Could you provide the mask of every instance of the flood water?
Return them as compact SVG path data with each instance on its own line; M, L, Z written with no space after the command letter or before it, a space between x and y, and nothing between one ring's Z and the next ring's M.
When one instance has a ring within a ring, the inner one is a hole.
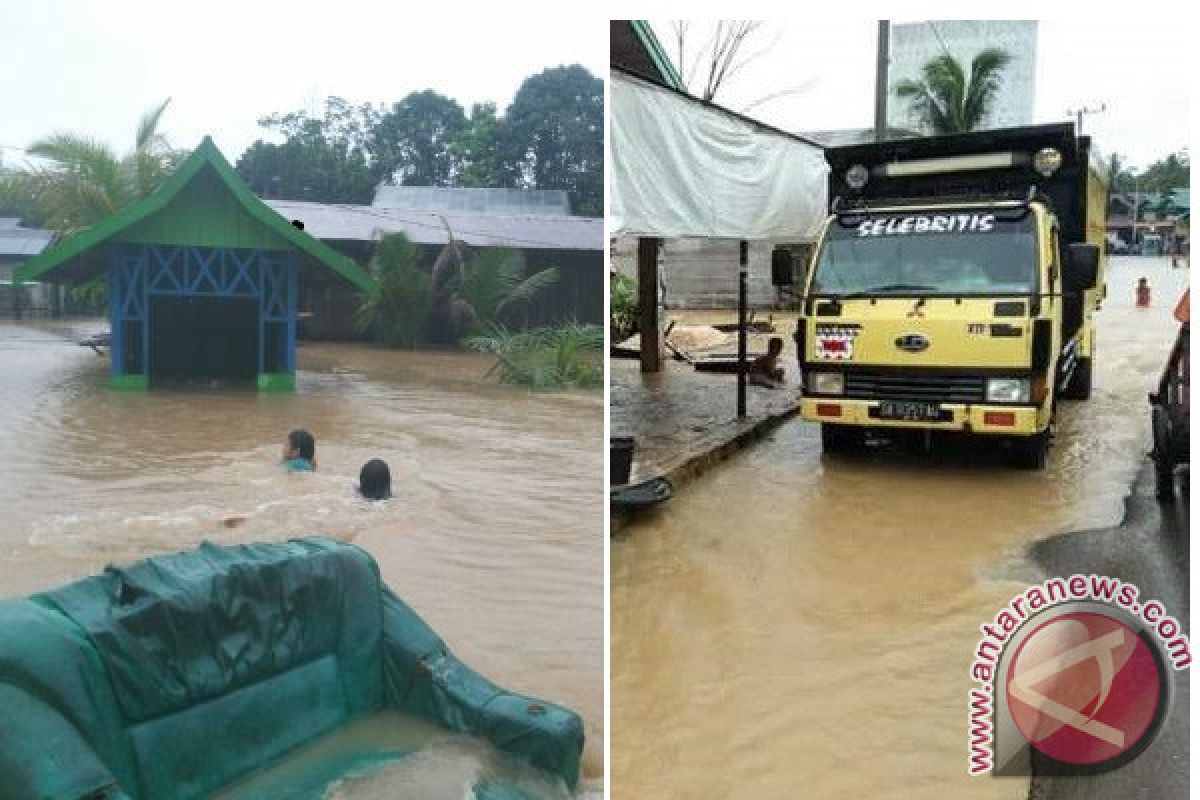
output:
M613 538L611 555L612 787L615 799L854 797L887 798L1025 798L1028 780L967 779L966 703L969 661L978 640L978 627L1039 574L1024 555L1026 545L1040 536L1119 522L1124 497L1150 444L1147 393L1155 387L1178 327L1171 315L1189 271L1169 269L1165 259L1124 258L1109 263L1109 298L1100 316L1094 393L1089 401L1061 406L1059 431L1045 472L1019 472L971 449L875 453L856 458L822 459L817 426L797 420L690 483L660 510L630 525ZM1150 309L1133 308L1133 284L1140 275L1149 277L1156 305Z
M232 544L322 534L362 546L379 561L384 580L433 627L464 662L506 688L554 701L578 711L586 721L585 787L595 788L603 773L603 645L603 398L601 392L533 393L484 381L490 359L472 354L404 353L336 343L301 345L297 393L261 396L251 391L213 389L120 394L107 388L107 360L73 343L71 335L106 327L0 322L0 504L7 518L0 530L0 597L33 592L150 554L189 548L205 540ZM285 433L299 426L314 432L319 471L289 475L278 465ZM361 465L374 456L389 462L395 498L379 505L363 502L352 491ZM245 519L231 528L222 523L232 516Z

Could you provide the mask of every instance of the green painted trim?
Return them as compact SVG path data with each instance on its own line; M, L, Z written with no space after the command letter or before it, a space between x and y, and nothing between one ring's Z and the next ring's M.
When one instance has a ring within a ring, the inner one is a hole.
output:
M149 383L148 376L144 374L120 374L116 375L112 375L110 383L111 388L118 391L147 391L149 387Z
M342 255L314 237L298 229L254 195L217 148L209 136L205 136L201 143L170 177L151 194L120 210L95 225L68 236L29 261L16 271L14 278L19 282L37 280L166 207L204 166L213 168L226 187L250 216L296 248L363 291L374 292L377 288L377 281L352 260Z
M639 39L649 58L653 62L665 84L676 90L686 92L687 90L680 75L666 53L647 20L630 20L630 26L635 36Z
M282 392L281 393L292 392L296 391L296 384L295 375L290 373L259 373L257 376L257 387L259 391L264 392Z

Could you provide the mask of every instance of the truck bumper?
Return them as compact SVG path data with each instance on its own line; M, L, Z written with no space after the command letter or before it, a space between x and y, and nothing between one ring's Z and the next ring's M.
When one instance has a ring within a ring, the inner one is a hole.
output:
M982 434L1027 436L1039 433L1048 425L1048 413L1034 406L1012 406L941 404L942 412L949 412L951 418L940 421L910 421L879 419L871 413L879 407L878 401L821 397L806 397L802 399L801 416L808 421L876 428L959 431Z

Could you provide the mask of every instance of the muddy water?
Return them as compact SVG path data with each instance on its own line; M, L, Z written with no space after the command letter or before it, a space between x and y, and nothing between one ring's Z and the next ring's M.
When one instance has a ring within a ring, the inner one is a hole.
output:
M379 559L384 579L440 633L459 657L501 685L568 705L582 713L588 729L583 772L595 782L603 773L603 399L600 393L535 394L483 382L489 360L472 355L395 353L348 345L307 345L299 350L299 391L291 396L216 389L121 394L106 388L106 360L64 338L75 331L0 322L0 505L7 519L0 529L0 596L28 593L95 572L107 564L192 546L206 539L227 544L321 533L361 545ZM283 437L295 426L309 428L317 439L318 472L287 475L278 464ZM352 489L361 465L376 456L391 465L395 498L380 505L360 501ZM245 519L232 528L221 523L232 516Z
M888 452L847 459L823 460L815 426L797 421L685 487L663 510L623 530L612 543L612 787L614 798L787 798L797 797L946 798L1025 798L1028 782L966 778L966 720L967 666L980 624L1037 574L1022 552L1029 541L1050 533L1117 522L1137 465L1149 447L1147 391L1155 385L1177 327L1169 314L1187 278L1186 270L1170 271L1162 259L1122 259L1110 266L1108 302L1100 320L1096 386L1090 402L1066 406L1048 468L1043 474L1011 470L993 454L954 450L919 453ZM1133 283L1142 274L1149 276L1158 306L1148 310L1133 309Z

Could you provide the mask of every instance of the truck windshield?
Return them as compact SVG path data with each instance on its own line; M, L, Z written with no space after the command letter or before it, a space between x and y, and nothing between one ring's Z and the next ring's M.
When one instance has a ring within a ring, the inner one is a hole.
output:
M942 294L957 295L1025 294L1033 291L1037 284L1036 242L1031 213L973 211L954 213L882 213L839 216L828 227L810 289L813 294L834 295Z

